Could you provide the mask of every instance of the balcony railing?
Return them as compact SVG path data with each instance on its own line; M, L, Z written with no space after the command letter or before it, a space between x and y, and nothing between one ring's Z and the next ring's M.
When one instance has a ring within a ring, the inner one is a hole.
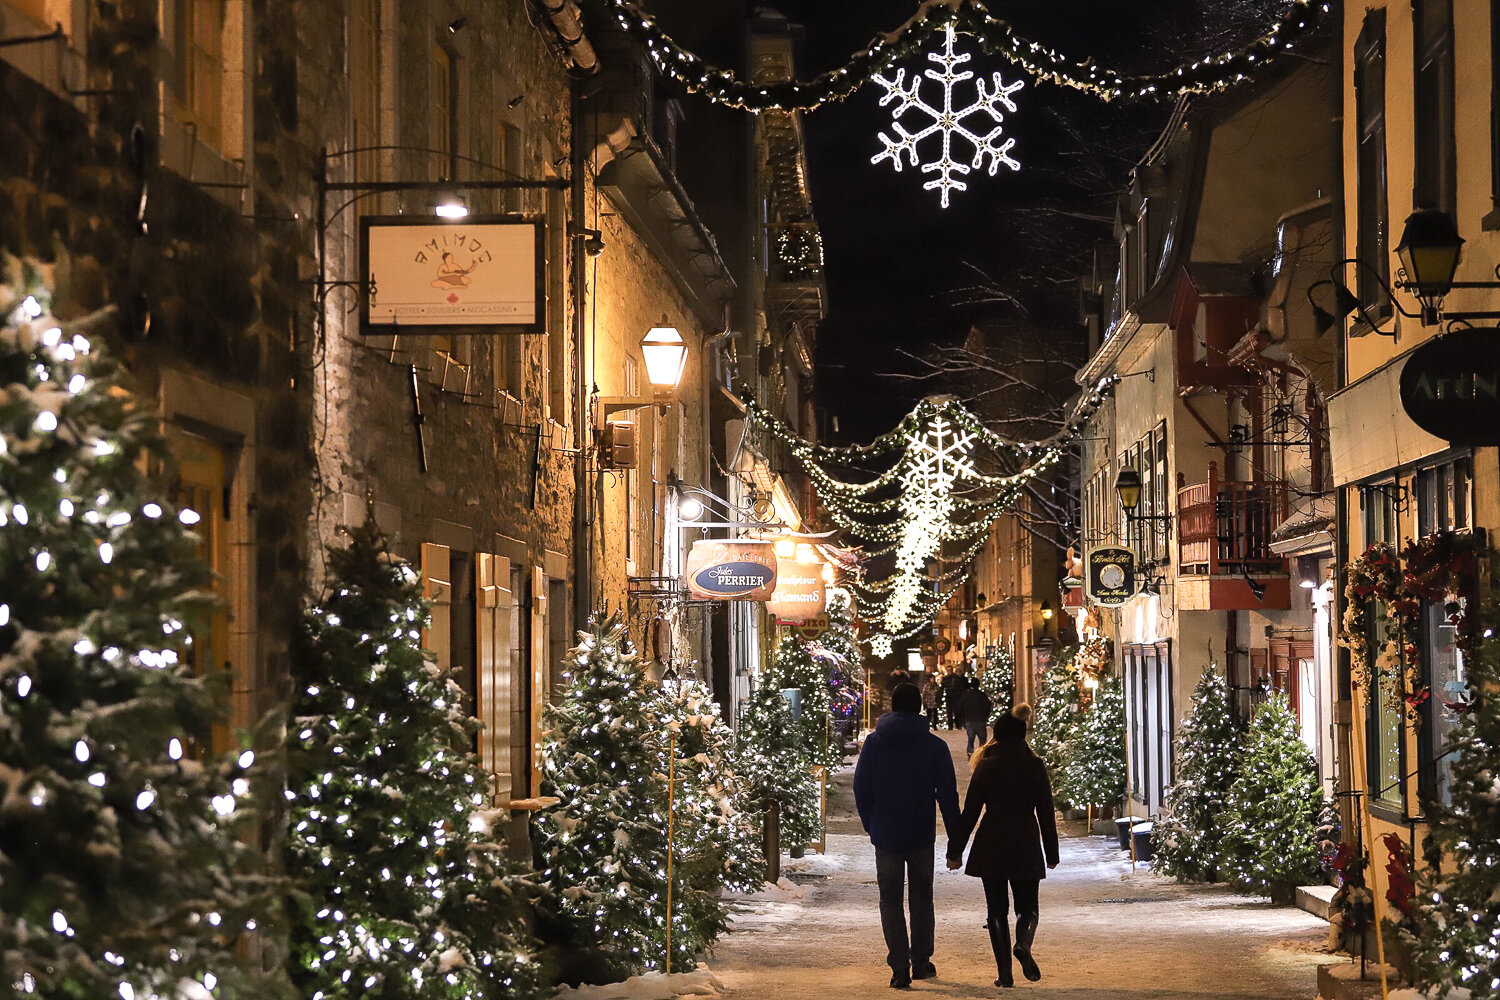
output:
M1250 574L1285 572L1285 560L1270 550L1273 532L1287 517L1286 491L1267 484L1220 481L1216 463L1210 462L1207 482L1187 486L1183 475L1178 476L1179 573L1185 575Z

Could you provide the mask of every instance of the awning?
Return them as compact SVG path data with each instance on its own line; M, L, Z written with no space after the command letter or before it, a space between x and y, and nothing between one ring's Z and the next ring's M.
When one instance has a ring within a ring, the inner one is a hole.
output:
M1399 378L1405 359L1405 354L1329 397L1330 452L1335 486L1345 486L1384 472L1402 467L1448 448L1449 443L1421 429L1406 414L1399 397Z
M1288 517L1274 529L1269 549L1280 556L1332 555L1334 542L1333 530L1336 507L1333 497L1319 496L1298 498L1293 504Z

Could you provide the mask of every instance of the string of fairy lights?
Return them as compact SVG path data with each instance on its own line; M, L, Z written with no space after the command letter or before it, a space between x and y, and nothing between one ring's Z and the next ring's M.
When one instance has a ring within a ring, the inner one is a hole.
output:
M1073 57L1023 36L977 0L924 0L910 20L892 32L877 34L865 48L854 53L841 66L804 81L758 83L711 64L675 40L634 0L603 0L621 28L642 44L658 71L688 91L719 104L756 112L773 110L812 111L828 103L843 100L893 65L922 52L930 39L952 27L973 37L983 52L1003 58L1035 79L1088 94L1105 101L1168 100L1187 95L1219 93L1249 78L1252 73L1294 50L1317 33L1331 6L1324 0L1291 0L1279 16L1258 37L1234 49L1213 54L1163 72L1138 74L1119 71L1090 60Z
M909 638L922 629L972 575L972 565L995 519L1017 506L1031 482L1054 466L1119 382L1118 375L1099 380L1072 406L1057 432L1041 441L1018 442L995 433L953 396L924 398L890 431L866 445L828 446L807 441L745 393L742 398L748 417L788 450L812 481L832 521L859 542L876 546L865 554L870 557L893 557L889 575L854 581L867 619L880 630L866 638L876 656L888 655L895 640ZM1016 472L983 471L1015 467Z

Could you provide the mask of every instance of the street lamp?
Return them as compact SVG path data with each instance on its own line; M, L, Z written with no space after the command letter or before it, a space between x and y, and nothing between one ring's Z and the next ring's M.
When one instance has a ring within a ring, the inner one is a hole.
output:
M653 405L659 406L663 412L674 402L685 366L687 348L677 329L668 325L664 315L660 324L650 329L639 344L645 363L653 394L649 397L607 396L598 397L601 419L606 419L610 413L621 410L639 409Z
M1130 466L1121 467L1114 484L1114 489L1127 518L1132 520L1165 521L1171 520L1172 514L1153 515L1136 514L1142 490L1142 481L1138 470Z
M657 398L675 396L685 365L687 350L682 337L676 328L669 325L665 314L658 325L649 330L640 343L647 371L647 377Z
M1452 289L1463 243L1452 217L1446 212L1428 209L1418 209L1407 218L1396 252L1406 279L1396 284L1413 293L1421 305L1423 325L1435 325L1438 321L1443 299Z
M444 187L438 191L434 207L434 214L441 218L451 220L466 218L469 212L466 200L454 187Z

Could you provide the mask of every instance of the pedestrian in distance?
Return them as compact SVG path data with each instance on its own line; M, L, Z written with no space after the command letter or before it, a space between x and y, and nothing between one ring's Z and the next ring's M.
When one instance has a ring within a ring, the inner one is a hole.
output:
M988 916L988 931L997 966L996 987L1013 987L1012 956L1018 961L1026 979L1035 982L1042 976L1031 950L1039 921L1039 886L1047 871L1056 867L1060 858L1051 787L1045 764L1031 750L1025 740L1026 722L1009 712L996 720L994 740L982 747L969 786L961 821L948 841L947 866L952 871L963 866L963 852L972 832L974 838L964 873L982 880ZM1011 944L1008 895L1014 902L1016 917L1013 949Z
M956 781L951 755L943 739L929 730L927 721L920 713L921 693L914 684L901 684L892 693L892 711L879 719L874 732L866 738L856 765L853 784L857 812L875 850L880 917L893 989L909 987L913 979L928 979L937 975L932 961L935 918L933 896L936 839L935 810L942 811L945 828L952 831L961 823ZM903 892L909 897L910 929L903 908Z
M958 712L967 736L967 754L973 754L976 746L983 746L987 743L988 724L994 706L987 694L983 691L977 678L971 678L966 689L961 695Z
M921 697L924 713L928 719L929 729L935 730L939 727L938 716L938 707L941 697L941 688L935 674L930 673L925 675L925 679L921 687Z
M958 719L959 701L967 685L964 675L956 668L949 667L946 671L941 684L943 699L943 704L948 716L948 728L953 731L959 727Z

